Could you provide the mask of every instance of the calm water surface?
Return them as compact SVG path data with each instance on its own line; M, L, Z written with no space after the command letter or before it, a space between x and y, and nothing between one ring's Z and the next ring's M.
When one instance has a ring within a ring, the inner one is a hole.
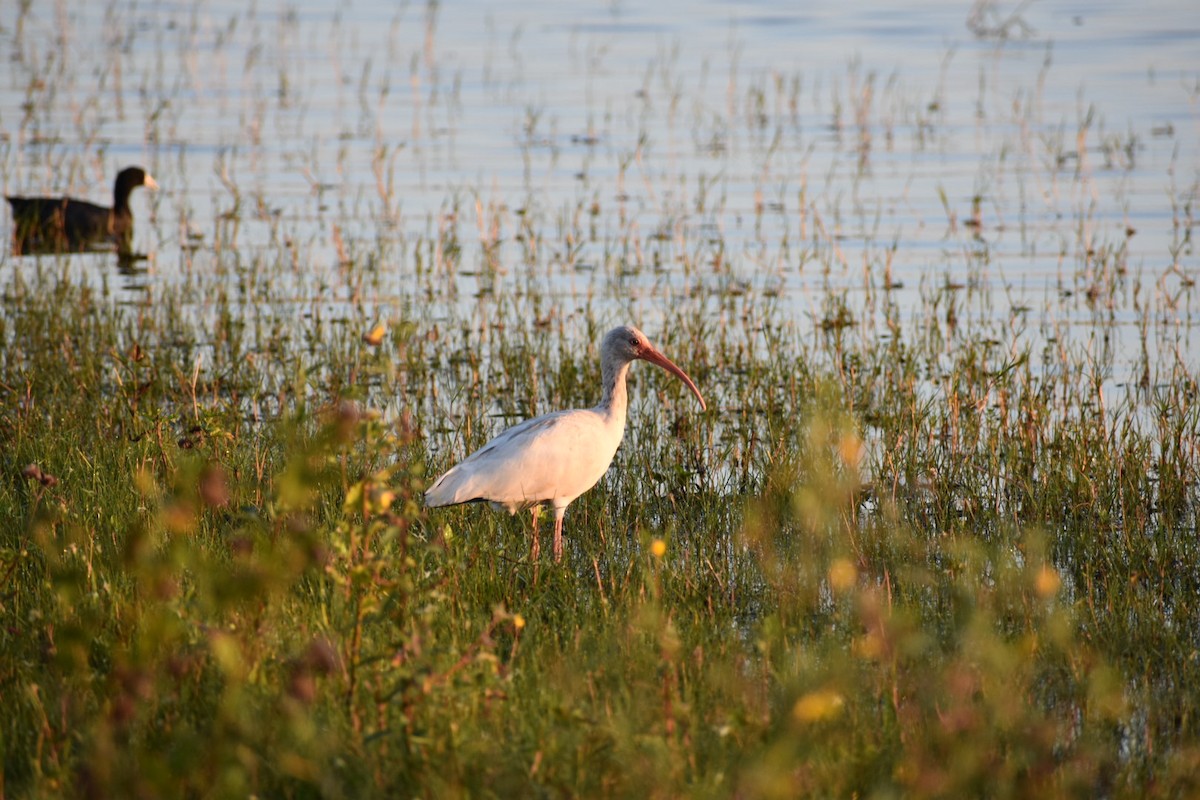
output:
M1119 384L1143 357L1158 365L1193 357L1197 316L1194 216L1200 176L1200 7L1193 3L1046 2L979 5L946 2L803 4L775 2L560 3L201 2L151 0L134 4L22 3L0 11L0 51L9 68L0 86L0 178L6 193L61 192L103 199L118 167L134 162L148 166L164 190L134 195L138 248L149 255L144 272L118 275L109 256L76 256L52 267L107 286L132 303L170 283L270 274L279 311L353 303L394 317L419 302L432 320L486 317L497 297L538 294L541 312L570 326L583 309L659 331L667 308L705 314L768 313L812 335L838 306L869 333L887 315L918 318L953 302L961 319L1010 340L1116 346ZM0 260L0 281L7 283L33 259ZM370 272L366 286L347 275L350 262Z

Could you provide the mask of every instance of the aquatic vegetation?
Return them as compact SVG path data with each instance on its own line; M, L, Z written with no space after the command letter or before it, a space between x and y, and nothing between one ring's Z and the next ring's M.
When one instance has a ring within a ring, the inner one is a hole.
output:
M5 796L1029 796L1178 796L1195 792L1200 768L1200 443L1195 332L1193 142L1149 127L1117 133L1090 107L1066 124L1048 109L1057 65L1037 43L983 54L985 70L915 90L854 60L822 74L761 70L737 46L701 70L670 46L632 67L596 38L572 39L570 92L538 92L520 27L491 32L478 75L455 75L439 46L449 11L432 4L369 27L294 10L147 9L133 26L118 7L96 12L111 44L65 64L49 44L80 34L24 3L9 36L21 113L0 161L7 178L43 168L62 186L106 161L104 137L131 125L162 188L137 235L152 259L129 273L94 255L3 258L0 269L0 785ZM598 401L598 340L617 323L636 323L697 382L709 407L699 414L685 386L657 369L631 372L630 425L611 471L572 505L563 562L529 563L528 521L469 507L427 511L420 500L431 479L517 420ZM977 48L1016 47L1045 26L1033 6L1014 18L985 3L971 19ZM89 74L125 106L110 120ZM312 67L312 20L331 51ZM488 104L506 124L464 124ZM1169 192L1141 188L1169 173Z
M548 409L593 389L596 355L566 332L494 337L488 363L506 389L485 395L461 333L430 339L426 323L395 323L378 345L363 341L370 318L295 321L288 336L240 348L228 308L214 308L212 327L193 327L167 303L119 306L52 274L9 291L2 337L3 549L5 782L12 792L381 794L550 790L588 794L865 792L886 789L927 794L1177 790L1192 778L1197 690L1196 389L1191 375L1104 406L1088 365L1069 352L1050 371L982 340L959 339L947 359L919 325L884 342L827 339L817 352L786 336L759 348L681 320L666 338L706 390L714 413L696 419L679 388L648 373L634 377L667 400L645 400L602 488L576 501L564 564L533 577L526 522L468 508L428 517L419 500L427 476L488 435L477 396Z

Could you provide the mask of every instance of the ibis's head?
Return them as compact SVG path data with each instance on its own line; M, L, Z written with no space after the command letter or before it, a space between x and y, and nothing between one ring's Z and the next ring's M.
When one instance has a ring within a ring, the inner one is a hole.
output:
M612 330L605 336L601 348L601 357L603 362L612 362L615 367L640 359L656 365L674 374L684 382L700 402L702 409L706 409L706 404L702 395L690 377L679 367L666 356L655 348L641 331L632 326L622 326Z

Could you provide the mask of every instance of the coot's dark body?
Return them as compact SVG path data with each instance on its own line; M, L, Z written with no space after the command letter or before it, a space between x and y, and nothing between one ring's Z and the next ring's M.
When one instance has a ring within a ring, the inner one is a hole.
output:
M140 167L129 167L119 173L114 184L114 206L110 208L68 197L8 197L13 217L13 250L14 254L82 250L103 242L113 242L120 253L129 253L133 236L133 217L128 202L133 189L143 185L150 189L159 188L153 178Z

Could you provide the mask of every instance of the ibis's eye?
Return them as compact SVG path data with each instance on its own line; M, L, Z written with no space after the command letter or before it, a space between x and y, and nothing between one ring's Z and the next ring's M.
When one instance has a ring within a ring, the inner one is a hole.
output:
M639 347L639 343L638 339L630 337L629 344L636 349Z

